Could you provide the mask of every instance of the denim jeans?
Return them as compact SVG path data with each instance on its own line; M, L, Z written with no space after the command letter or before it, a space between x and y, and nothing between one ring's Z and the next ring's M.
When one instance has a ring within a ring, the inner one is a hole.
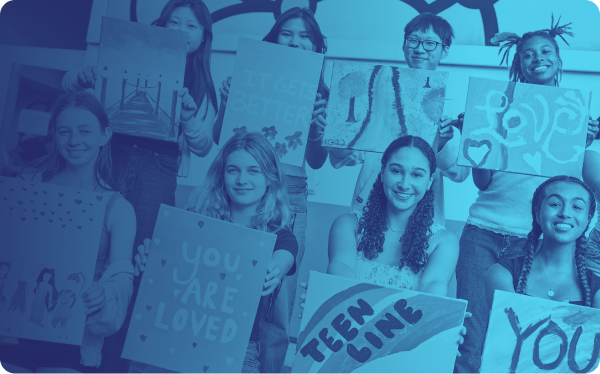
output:
M265 322L264 317L260 322L260 343L262 348L260 353L261 373L278 373L282 371L289 343L289 329L296 295L298 272L304 252L304 248L307 220L307 199L308 189L306 181L299 178L290 178L286 177L285 187L293 210L293 225L292 230L298 242L298 253L296 259L296 274L284 277L280 291L275 301L272 322ZM287 183L290 179L294 181L294 184Z
M241 373L260 373L261 364L259 360L260 350L260 343L256 341L250 341L248 344L242 368Z
M588 256L587 267L600 277L600 231L595 228L593 228L589 235L588 244Z
M485 296L485 276L488 269L501 259L508 259L524 255L523 248L526 243L526 239L508 235L502 235L467 223L463 230L460 240L460 253L456 271L457 281L457 297L468 301L467 311L472 313L472 317L464 320L467 331L464 342L459 349L461 356L456 359L455 372L466 373L478 373L481 365L481 356L487 328L490 308L487 304Z
M175 205L175 191L177 184L177 175L178 169L177 158L170 155L163 154L131 144L116 142L112 144L113 177L113 184L132 205L135 211L137 225L133 251L137 251L137 246L143 243L144 238L151 238L158 213L160 204ZM100 367L100 372L128 372L130 361L121 358L122 351L133 308L139 287L140 276L134 279L133 293L125 321L121 329L112 336L105 338L102 353L102 363Z

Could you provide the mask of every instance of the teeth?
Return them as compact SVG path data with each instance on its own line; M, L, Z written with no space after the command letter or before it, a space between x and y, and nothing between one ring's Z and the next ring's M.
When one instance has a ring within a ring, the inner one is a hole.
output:
M560 223L558 223L555 225L557 228L564 229L569 229L572 227L568 224Z
M396 193L399 198L404 199L408 199L411 195L412 194L400 193Z
M538 72L543 71L549 70L548 69L548 67L546 66L540 66L542 67L538 67L533 70L534 71Z

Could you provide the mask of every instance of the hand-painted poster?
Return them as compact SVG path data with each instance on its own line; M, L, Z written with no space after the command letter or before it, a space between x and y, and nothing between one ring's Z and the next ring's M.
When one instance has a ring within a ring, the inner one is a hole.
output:
M581 176L582 165L586 142L589 107L591 93L573 89L501 81L470 77L458 165L548 177L559 175Z
M323 63L324 55L295 48L243 38L239 41L229 94L219 144L222 144L238 131L261 132L270 140L281 162L302 167L307 139Z
M481 373L585 373L592 372L598 367L600 352L600 310L496 290L495 293L482 358Z
M159 367L181 372L240 372L248 344L268 266L276 239L275 235L236 225L165 205L161 205L156 223L146 267L134 308L123 352L123 357Z
M318 273L313 271L310 276L305 309L303 314L295 359L292 372L301 373L343 373L360 372L383 373L399 372L416 373L452 373L458 346L458 341L467 305L467 301L435 296L410 290L384 287L369 283L361 283L356 280Z
M364 63L355 63L334 61L330 96L328 106L328 124L324 132L323 144L332 147L378 152L382 153L393 140L406 135L419 136L433 146L435 140L439 121L443 114L446 85L449 73Z
M80 295L92 284L108 195L76 190L48 184L35 183L19 179L0 177L0 237L2 241L0 248L0 335L77 345L81 345L86 317Z
M98 81L95 88L95 94L107 112L114 132L142 137L164 140L173 142L177 141L181 100L179 93L183 88L188 38L186 33L170 29L103 17L98 62Z

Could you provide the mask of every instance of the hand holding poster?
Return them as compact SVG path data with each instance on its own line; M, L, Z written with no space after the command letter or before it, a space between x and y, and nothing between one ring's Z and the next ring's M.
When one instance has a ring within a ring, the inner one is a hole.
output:
M600 310L496 290L490 315L490 320L483 351L481 373L504 373L585 373L594 371L598 367L600 352Z
M592 93L579 90L521 83L509 82L470 77L461 142L457 165L549 177L557 175L565 175L581 177L581 173L586 142L589 107Z
M66 188L50 184L34 183L19 179L0 177L0 237L2 241L0 248L0 335L62 343L81 345L86 318L81 295L92 283L98 255L102 226L108 195Z
M459 336L468 302L403 289L382 287L371 283L361 283L356 280L313 272L310 276L305 309L303 313L295 360L292 371L297 373L312 372L334 373L367 372L380 373L397 372L450 373L453 369Z
M186 33L161 27L103 17L98 59L98 81L95 87L95 94L107 112L114 132L136 136L177 142L181 103L179 92L183 89L188 37Z
M323 63L324 55L266 42L260 42L245 38L240 38L238 46L227 105L219 145L228 140L236 131L262 132L271 142L281 162L302 167L307 139Z
M240 372L248 344L268 266L276 239L275 235L247 228L168 206L162 204L157 219L147 263L135 305L123 352L123 357L164 368L181 372Z
M448 73L425 70L402 68L392 66L334 61L334 65L328 111L328 124L324 132L323 145L339 148L345 148L383 153L393 140L406 135L420 136L432 146L435 140L439 121L443 114L446 84L448 79Z

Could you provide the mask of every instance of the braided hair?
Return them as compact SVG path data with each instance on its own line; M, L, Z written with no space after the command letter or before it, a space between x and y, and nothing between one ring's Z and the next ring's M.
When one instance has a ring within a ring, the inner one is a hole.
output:
M560 16L555 25L553 16L552 14L551 27L552 28L525 33L521 38L516 33L506 32L498 33L491 39L491 43L496 44L505 43L500 46L499 55L504 51L500 66L506 61L508 67L509 53L512 47L516 45L516 52L510 67L509 78L515 82L527 82L521 68L520 55L523 43L535 36L540 36L550 41L553 45L557 53L559 64L559 69L555 78L555 86L558 86L562 76L562 61L560 58L559 48L556 39L558 35L568 46L569 44L563 36L563 34L573 37L574 35L571 31L570 23L565 25L559 26Z
M404 259L400 262L400 267L409 266L415 274L423 270L427 264L428 258L427 250L429 246L429 240L432 235L431 227L433 223L434 209L434 194L432 188L423 195L409 219L405 232L400 239ZM380 173L370 193L361 218L359 220L359 231L362 235L358 247L358 251L363 251L365 258L370 259L377 258L382 251L385 238L384 232L388 230L387 215L387 198L384 192ZM430 167L430 176L435 172L437 165L435 153L429 144L423 138L408 135L394 140L386 150L382 158L382 173L393 154L400 149L406 147L414 147L420 150L427 159Z
M536 220L537 213L540 209L546 187L555 182L562 181L577 184L585 188L590 197L590 205L588 215L590 219L594 214L596 207L593 191L587 185L577 178L562 175L556 176L545 181L536 189L532 201L532 217L533 215L532 229L527 238L527 242L524 249L526 253L523 266L519 278L516 293L523 294L525 293L528 277L530 273L538 241L542 233L542 229ZM590 307L592 302L591 286L590 286L586 264L587 254L587 239L585 235L589 227L589 219L588 224L580 237L575 240L576 248L574 256L578 278L578 283L584 299L584 305Z

